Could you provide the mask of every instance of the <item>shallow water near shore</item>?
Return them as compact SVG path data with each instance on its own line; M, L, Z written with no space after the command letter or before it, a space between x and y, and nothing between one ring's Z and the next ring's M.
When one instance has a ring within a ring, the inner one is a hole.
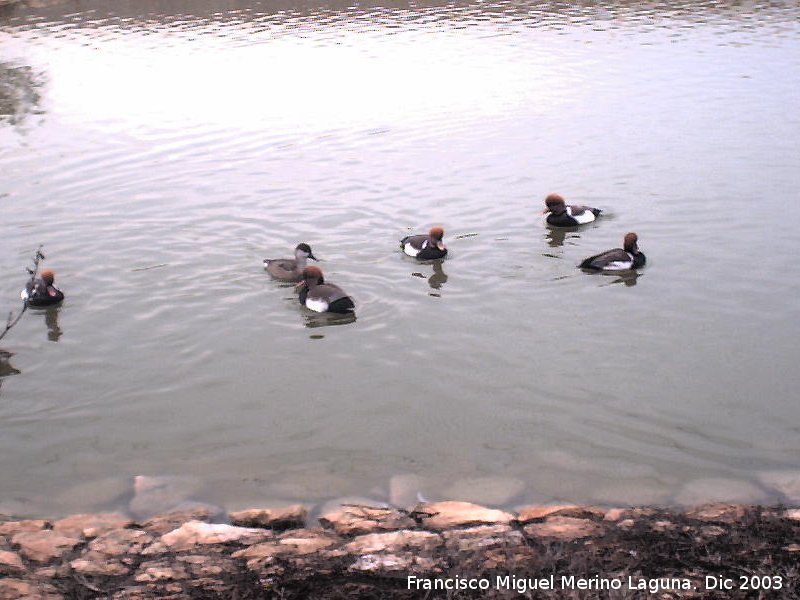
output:
M796 400L800 298L797 257L800 217L800 6L797 2L616 4L182 2L24 2L0 7L0 310L15 310L31 256L40 243L68 299L58 310L30 311L2 341L0 360L0 512L51 515L127 504L134 475L175 476L183 496L238 508L265 500L319 502L351 494L389 501L398 475L431 500L452 496L507 505L523 502L680 503L717 495L740 501L787 501L764 473L800 470L800 406ZM357 318L332 323L301 311L292 287L268 280L261 259L288 255L301 240L310 243L326 276L356 298ZM581 258L620 244L626 231L637 231L649 265L637 276L592 276L575 269ZM546 193L606 209L605 217L578 231L549 231L540 215ZM442 264L418 264L399 252L397 239L439 223L451 254Z

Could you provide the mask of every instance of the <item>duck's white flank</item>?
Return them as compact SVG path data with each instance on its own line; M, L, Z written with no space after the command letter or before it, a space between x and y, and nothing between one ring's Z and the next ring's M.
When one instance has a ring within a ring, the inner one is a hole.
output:
M318 299L306 298L306 307L313 311L321 313L326 312L328 309L329 303L323 299Z
M596 217L593 211L589 210L584 210L582 214L576 215L572 215L572 206L567 206L566 210L568 214L580 224L586 224L594 221Z

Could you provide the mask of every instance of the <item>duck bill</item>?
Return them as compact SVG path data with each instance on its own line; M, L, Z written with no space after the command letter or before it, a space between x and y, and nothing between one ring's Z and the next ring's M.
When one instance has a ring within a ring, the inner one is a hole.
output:
M308 256L308 258L316 261L320 261L312 254L314 253L310 253Z
M439 241L441 242L437 242L436 246L440 251L444 251L445 249L443 242Z

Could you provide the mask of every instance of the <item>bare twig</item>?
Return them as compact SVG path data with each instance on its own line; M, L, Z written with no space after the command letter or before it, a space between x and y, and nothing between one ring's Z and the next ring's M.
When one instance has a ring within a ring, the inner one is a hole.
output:
M0 340L7 334L9 330L15 326L19 321L28 308L28 302L27 299L23 301L23 305L18 315L14 317L13 311L10 311L7 320L6 325L0 336ZM34 268L25 267L30 276L30 283L34 282L37 276L40 261L46 259L42 251L42 245L40 245L34 256Z

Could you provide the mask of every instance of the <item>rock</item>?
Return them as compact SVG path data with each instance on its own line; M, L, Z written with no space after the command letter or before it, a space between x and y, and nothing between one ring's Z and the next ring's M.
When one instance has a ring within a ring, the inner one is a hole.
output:
M320 525L326 528L331 528L340 535L355 535L378 531L394 530L414 527L417 523L407 515L392 508L377 508L366 506L344 506L339 509L319 517Z
M146 521L142 524L142 528L146 531L157 535L161 535L178 528L185 523L191 521L202 521L206 522L210 521L213 515L212 507L205 505L197 505L188 508L157 515Z
M789 509L784 512L784 517L789 519L791 520L800 521L800 509Z
M519 479L504 477L472 477L459 480L452 484L443 491L443 495L448 498L488 505L507 505L522 494L525 489L525 483Z
M760 488L748 482L739 480L722 478L708 478L691 481L687 483L675 499L677 503L686 506L690 506L708 502L720 502L750 504L764 503L767 499L766 493Z
M97 553L91 553L84 558L79 558L70 562L71 568L76 572L82 575L111 577L124 576L130 573L131 568L119 561Z
M138 519L146 519L161 513L174 512L179 505L187 501L190 496L197 488L197 481L191 478L159 476L155 477L138 475L134 477L134 496L129 505L130 512Z
M133 522L122 514L114 512L115 513L83 514L73 515L57 521L53 524L53 530L65 536L72 537L78 537L83 536L87 538L95 537L109 531L116 529L122 529L133 524Z
M158 561L151 561L143 563L138 570L134 580L141 583L181 580L186 580L189 576L184 566L179 564L172 560L167 559Z
M334 537L319 529L307 529L305 530L294 530L283 535L279 540L279 544L287 549L291 554L300 555L310 554L324 548L329 547L340 541L338 537Z
M370 534L358 536L344 546L345 551L352 554L373 554L381 552L397 553L404 550L413 549L418 553L422 551L430 551L443 543L441 536L431 532L402 530L391 532Z
M499 547L520 546L525 545L525 540L521 532L514 530L508 525L485 525L462 529L447 530L442 533L447 549L451 553L465 552L469 553L482 552L489 548Z
M774 489L783 494L789 503L797 505L800 501L800 472L796 471L770 471L759 474L759 480L766 486Z
M31 582L10 578L0 579L0 600L63 600L63 596L57 593L54 587L47 584L37 585Z
M263 529L238 527L224 524L213 524L197 521L185 522L181 527L161 536L159 543L171 551L183 551L199 545L224 544L234 542L245 544L257 543L273 537L272 533Z
M567 516L575 518L603 518L607 511L591 506L586 506L563 504L562 505L542 506L529 506L518 509L517 522L524 523L543 519L548 516Z
M21 532L12 537L12 543L20 546L20 554L27 559L39 562L46 562L58 558L63 554L71 550L81 543L81 539L63 536L52 530L41 530L43 531Z
M8 521L0 523L0 535L8 536L12 536L22 532L28 532L39 531L44 529L50 524L46 521L42 520L21 520L19 521Z
M345 506L363 506L377 508L390 508L387 503L374 500L370 498L355 496L347 496L330 500L324 503L319 509L318 514L322 515L326 515L340 509Z
M229 513L230 522L234 525L248 527L257 527L277 529L283 529L304 527L307 516L307 509L301 504L296 504L282 508L260 509L252 509Z
M0 576L9 575L20 574L24 572L25 568L20 557L16 553L4 550L0 550Z
M701 534L706 537L717 537L724 534L727 531L723 527L710 525L712 526L704 526L700 528Z
M415 556L409 553L405 553L402 555L374 555L370 554L358 557L354 563L347 569L352 572L364 572L368 573L387 572L410 572Z
M423 526L432 529L444 529L481 524L509 524L513 518L512 514L503 511L491 509L478 505L466 502L454 501L442 501L444 502L420 503L415 506L412 512L413 517L421 520Z
M618 521L622 519L631 519L647 517L655 515L657 511L655 509L647 508L613 508L608 510L607 510L603 516L603 520L608 521ZM566 515L570 517L575 515Z
M749 507L739 504L717 503L709 503L690 510L685 513L686 517L697 520L708 522L715 522L734 523L740 521L745 515Z
M532 523L524 527L524 533L530 537L541 538L550 538L562 541L570 541L586 537L598 535L603 532L603 527L588 519L559 516L553 516L548 518L542 523Z
M634 520L630 518L626 518L626 519L621 520L617 523L617 527L621 529L628 529L632 528L635 524Z
M396 507L403 508L409 508L416 504L420 501L419 497L425 484L425 480L420 476L413 474L398 474L390 478L389 485L389 499L391 504Z
M121 529L108 532L99 536L90 542L88 548L90 551L109 556L117 556L130 554L134 555L140 552L154 540L153 536L142 530L130 529Z
M341 541L338 537L332 535L320 529L303 529L288 532L275 541L255 544L245 549L234 552L231 556L235 558L256 559L264 559L279 555L290 555L301 556L314 553L322 549L327 548Z

